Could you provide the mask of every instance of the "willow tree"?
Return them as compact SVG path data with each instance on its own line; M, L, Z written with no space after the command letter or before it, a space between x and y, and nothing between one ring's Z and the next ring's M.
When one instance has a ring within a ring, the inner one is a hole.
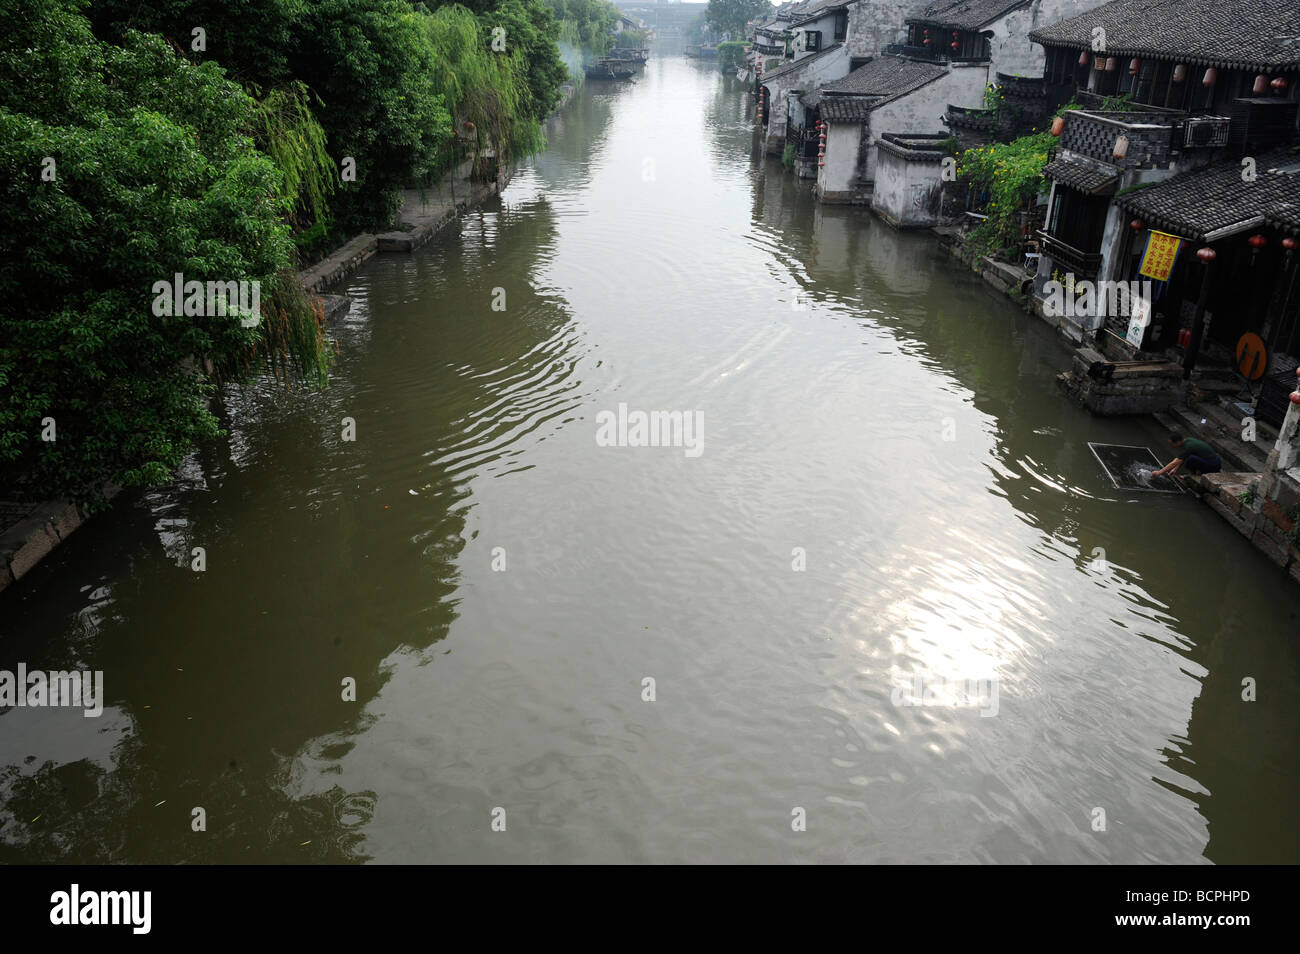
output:
M492 33L491 27L465 7L455 4L440 8L426 18L426 29L435 57L431 75L434 91L448 107L462 141L468 142L476 156L488 147L494 148L504 162L536 151L545 145L539 122L528 110L529 90L525 51L518 47L511 49L508 39ZM453 147L444 150L437 169L441 174L459 159Z
M248 90L256 101L254 136L258 148L272 159L282 174L281 194L286 203L288 220L294 232L294 240L300 249L313 249L327 239L331 220L329 200L336 188L338 167L328 153L326 134L312 109L313 100L320 103L303 83L297 81L264 92L251 83Z

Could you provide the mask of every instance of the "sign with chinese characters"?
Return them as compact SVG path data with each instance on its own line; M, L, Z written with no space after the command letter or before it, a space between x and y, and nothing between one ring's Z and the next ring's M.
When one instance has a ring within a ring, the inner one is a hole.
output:
M1157 281L1164 282L1168 281L1183 240L1172 235L1154 230L1150 230L1148 241L1139 271L1139 275L1149 277Z
M1146 328L1150 322L1151 314L1151 303L1148 299L1138 296L1133 296L1130 300L1130 320L1126 336L1128 343L1137 349L1141 349Z

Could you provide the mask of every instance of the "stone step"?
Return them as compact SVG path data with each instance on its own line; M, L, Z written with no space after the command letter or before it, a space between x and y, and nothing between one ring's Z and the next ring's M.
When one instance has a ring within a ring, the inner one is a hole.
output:
M1267 455L1258 448L1240 441L1240 425L1231 431L1226 424L1231 424L1230 417L1226 423L1221 416L1210 416L1207 409L1192 409L1176 403L1155 416L1165 427L1205 440L1218 451L1224 462L1225 470L1261 472ZM1201 424L1203 418L1207 423Z

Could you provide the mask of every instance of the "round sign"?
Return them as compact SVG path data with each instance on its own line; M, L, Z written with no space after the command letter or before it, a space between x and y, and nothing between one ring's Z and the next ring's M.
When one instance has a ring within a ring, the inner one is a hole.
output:
M1249 381L1259 380L1266 373L1268 362L1266 347L1259 335L1248 332L1240 337L1236 346L1237 369Z

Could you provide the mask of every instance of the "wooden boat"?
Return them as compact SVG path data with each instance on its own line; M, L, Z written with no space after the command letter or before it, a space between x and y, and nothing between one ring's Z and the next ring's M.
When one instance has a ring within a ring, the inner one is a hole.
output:
M616 60L622 63L630 63L636 65L642 65L647 62L649 53L648 49L619 48L613 48L605 59L611 59Z
M584 71L587 79L616 80L627 79L633 77L635 70L635 66L628 62L624 62L614 59L606 58L598 63L586 67Z

